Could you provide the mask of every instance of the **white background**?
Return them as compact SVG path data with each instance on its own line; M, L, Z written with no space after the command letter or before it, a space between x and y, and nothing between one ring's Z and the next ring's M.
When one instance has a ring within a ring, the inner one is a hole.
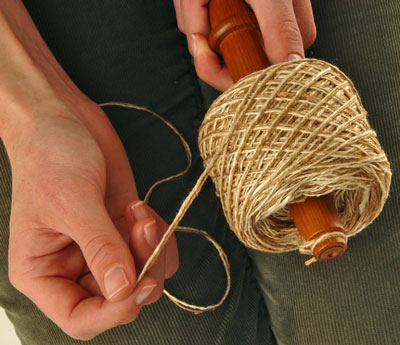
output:
M21 345L21 344L18 338L15 333L14 328L10 321L8 319L3 309L0 308L0 331L1 343L5 345Z

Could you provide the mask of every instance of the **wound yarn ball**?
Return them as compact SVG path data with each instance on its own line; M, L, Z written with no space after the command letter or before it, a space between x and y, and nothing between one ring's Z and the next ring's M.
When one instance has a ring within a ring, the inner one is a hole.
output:
M379 215L389 192L391 176L390 165L385 154L367 120L367 113L351 80L336 67L321 60L303 59L273 66L246 76L216 99L207 113L199 130L198 142L205 169L209 169L209 173L214 183L230 228L245 245L254 249L270 252L283 252L297 249L306 254L311 254L312 243L302 238L298 232L288 209L287 204L301 201L308 197L333 193L336 207L341 216L347 237L354 235L362 230Z

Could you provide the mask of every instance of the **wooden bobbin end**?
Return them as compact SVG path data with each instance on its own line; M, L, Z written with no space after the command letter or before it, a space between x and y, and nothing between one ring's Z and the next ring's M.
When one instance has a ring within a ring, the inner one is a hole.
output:
M346 251L347 247L346 241L341 237L335 237L326 240L316 245L314 249L313 254L317 261L322 262L331 260L339 257Z
M303 202L289 205L289 209L293 218L295 224L301 236L308 241L315 240L324 235L331 232L340 232L345 233L343 225L339 214L336 209L332 195L331 194L320 197L309 197ZM314 258L320 262L332 260L340 256L346 251L347 247L345 239L341 235L324 240L316 245L313 251Z

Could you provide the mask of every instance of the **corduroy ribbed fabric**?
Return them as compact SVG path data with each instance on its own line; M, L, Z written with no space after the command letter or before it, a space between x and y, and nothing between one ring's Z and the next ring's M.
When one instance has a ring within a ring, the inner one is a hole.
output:
M296 252L281 254L268 254L252 251L251 255L256 264L258 278L262 286L270 315L273 330L279 345L400 345L400 224L399 220L400 202L400 159L400 96L400 2L396 0L373 1L353 0L338 1L312 0L318 33L317 41L307 54L311 57L323 59L336 65L352 79L369 114L368 119L389 159L393 174L390 194L383 211L374 223L358 235L349 240L347 252L339 259L326 263L317 263L307 267L303 266L306 258Z
M393 173L391 193L383 212L374 224L349 241L349 249L342 258L328 263L304 266L305 257L296 252L283 254L249 253L256 264L256 275L262 287L268 308L268 314L261 302L245 250L229 232L212 183L208 181L181 224L205 229L222 244L232 265L233 289L227 302L217 311L196 316L180 310L164 298L156 304L144 309L137 321L104 333L93 341L82 343L91 345L160 344L275 344L269 322L279 345L396 345L400 343L400 311L399 214L400 126L399 109L400 4L398 0L371 1L353 0L314 0L313 4L318 33L317 42L308 53L310 57L321 58L338 66L353 80L369 113L368 118L391 162ZM192 169L185 178L158 187L149 203L169 222L201 171L196 141L198 128L203 117L202 100L188 54L184 37L177 31L171 1L73 0L25 0L27 5L51 49L71 77L81 89L97 102L116 100L135 103L159 112L176 126L188 141L194 156ZM184 152L175 136L151 116L132 110L108 108L107 111L127 150L141 198L154 181L181 170L185 166ZM24 345L73 344L81 343L66 336L27 299L10 286L7 277L8 222L11 188L11 176L6 155L1 149L0 164L0 233L0 303L8 312ZM172 293L194 302L206 303L222 293L224 275L212 248L189 235L178 236L181 259L180 273L167 284Z
M148 202L166 221L171 221L181 202L203 170L197 147L197 131L204 114L200 89L187 49L185 37L178 31L172 1L72 0L25 0L26 5L44 38L58 60L75 83L96 102L123 101L145 106L159 113L175 125L189 143L193 156L193 165L185 177L158 187ZM252 272L252 265L246 250L229 230L211 180L206 185L181 224L206 230L222 245L230 260L232 276L232 289L224 305L213 312L196 315L180 309L164 297L158 302L144 308L136 321L110 330L88 342L81 342L66 335L37 309L35 305L11 286L7 277L8 222L11 192L11 176L3 146L1 151L0 240L0 301L14 325L23 345L66 345L77 344L100 345L207 345L211 344L232 345L275 344L262 295ZM159 120L144 112L113 107L105 108L128 153L141 199L153 182L183 170L187 163L181 142L172 131ZM226 284L225 273L215 250L208 241L195 235L177 234L181 267L177 275L166 283L168 291L189 302L202 305L216 303L223 294Z

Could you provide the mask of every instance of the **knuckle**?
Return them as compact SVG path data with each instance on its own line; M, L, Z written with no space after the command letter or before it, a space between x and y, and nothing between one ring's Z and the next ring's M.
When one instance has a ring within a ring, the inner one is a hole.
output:
M287 19L282 21L281 21L278 26L278 35L284 40L290 44L297 45L299 44L299 41L301 37L300 31L296 21L291 19Z
M88 266L91 268L101 267L105 263L113 257L113 253L117 253L121 251L120 246L110 241L109 236L102 234L93 237L87 241L83 249L83 252L86 258Z

